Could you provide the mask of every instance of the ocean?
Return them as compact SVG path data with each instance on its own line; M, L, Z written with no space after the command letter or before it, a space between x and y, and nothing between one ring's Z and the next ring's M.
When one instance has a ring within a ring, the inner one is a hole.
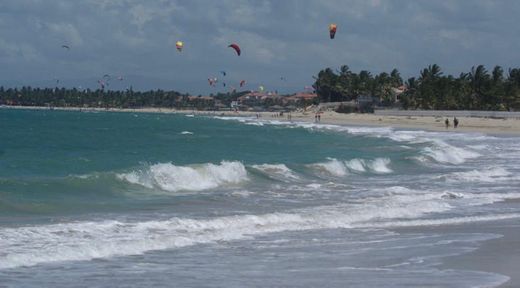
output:
M481 225L520 220L520 137L486 135L477 133L433 132L385 127L344 126L239 117L200 116L178 114L127 113L0 109L0 287L390 287L494 287L506 281L508 276L488 272L459 269L442 270L439 266L445 258L474 251L485 241L501 237L497 234L464 231L444 233L440 227L470 223Z

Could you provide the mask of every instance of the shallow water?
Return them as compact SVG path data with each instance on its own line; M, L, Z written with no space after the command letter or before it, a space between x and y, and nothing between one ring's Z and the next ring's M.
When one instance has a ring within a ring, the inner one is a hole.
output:
M256 286L295 286L314 287L325 282L329 287L389 287L418 286L455 287L496 286L508 277L489 273L457 270L443 271L436 267L444 257L473 251L481 242L500 236L486 233L435 233L435 226L490 221L504 221L520 218L520 208L515 200L504 205L505 200L520 198L520 144L518 137L497 137L478 134L430 132L387 128L353 127L226 117L190 117L168 114L96 113L8 110L0 109L1 136L0 141L0 278L3 285L30 287L68 287L72 286L111 287L116 283L126 287L165 286L175 283L183 287L218 286L233 287ZM411 226L434 228L411 234L398 234L396 228Z

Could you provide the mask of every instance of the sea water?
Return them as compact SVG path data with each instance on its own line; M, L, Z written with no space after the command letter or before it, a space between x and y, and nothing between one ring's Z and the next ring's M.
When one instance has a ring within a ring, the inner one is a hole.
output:
M500 235L481 233L441 233L436 226L520 219L520 207L514 199L520 198L520 138L469 133L449 133L374 127L343 126L268 120L243 117L187 116L180 114L167 114L9 110L0 108L0 287L293 287L431 287L493 287L507 280L506 276L478 271L440 269L443 258L473 251L483 242ZM399 233L403 227L419 227L412 233Z

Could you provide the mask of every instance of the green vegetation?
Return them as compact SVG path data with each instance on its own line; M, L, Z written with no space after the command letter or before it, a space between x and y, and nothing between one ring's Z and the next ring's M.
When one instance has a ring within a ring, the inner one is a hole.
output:
M348 66L344 65L339 69L338 73L334 73L330 68L320 71L314 85L321 102L336 102L356 100L361 96L371 96L389 103L393 102L392 88L401 86L403 82L398 72L395 68L390 74L384 72L374 77L370 72L363 70L358 74L351 72Z
M42 89L38 88L24 87L20 89L14 88L5 89L4 87L0 87L0 105L37 106L66 107L87 107L110 108L129 108L152 107L177 108L179 109L186 108L204 109L213 108L216 101L228 107L232 100L234 100L245 93L220 93L214 96L215 101L208 101L203 97L191 96L174 91L152 90L154 91L139 92L131 90L121 91L85 90L81 91L76 89L54 88L46 88Z
M314 85L321 102L335 102L356 100L362 96L370 96L374 98L383 106L399 106L405 109L466 110L520 110L520 68L509 69L507 77L504 75L504 71L500 66L496 66L490 74L482 64L472 68L470 72L461 74L457 77L443 75L439 65L433 64L422 70L418 78L412 77L404 83L397 69L395 69L389 73L384 72L374 77L369 71L362 71L358 74L351 72L348 66L342 66L340 70L335 73L329 68L319 72Z
M441 110L488 110L507 111L520 110L520 68L509 69L506 77L503 68L497 66L489 73L483 65L474 67L467 73L462 73L457 77L443 74L439 66L434 64L422 70L418 78L413 77L404 82L396 68L389 73L384 72L374 76L369 71L360 71L359 74L354 73L345 65L335 72L328 68L319 72L314 85L320 102L359 101L359 107L366 105L367 99L374 99L377 105L408 109ZM130 89L125 91L82 90L59 88L34 88L28 87L4 89L0 86L0 105L76 107L126 108L159 107L185 109L211 110L217 108L230 107L231 102L248 92L228 93L220 93L211 97L192 96L174 91L155 90L144 92L137 92ZM269 100L262 106L282 105Z

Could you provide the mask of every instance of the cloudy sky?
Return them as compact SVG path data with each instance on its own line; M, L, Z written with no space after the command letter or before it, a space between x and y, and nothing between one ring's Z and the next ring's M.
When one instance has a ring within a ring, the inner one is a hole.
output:
M346 64L354 71L367 70L376 73L397 68L404 78L417 75L420 69L434 63L440 65L444 72L456 74L470 69L473 65L484 64L490 71L495 64L507 67L520 67L520 1L512 0L491 1L350 0L217 0L0 0L0 85L11 87L24 85L52 87L59 78L59 84L68 87L96 87L96 81L106 74L125 77L123 81L112 81L110 89L123 89L131 85L135 89L170 89L197 94L225 91L243 79L247 81L247 89L256 89L259 85L282 92L293 92L313 83L312 76L328 66L334 69ZM206 80L212 76L218 77L227 87L210 88ZM328 39L328 23L337 23L338 31L335 40ZM242 56L238 57L228 45L234 41L242 47ZM185 46L181 54L176 51L174 43L181 39ZM227 72L226 78L219 74L222 69ZM70 50L60 47L70 45Z

